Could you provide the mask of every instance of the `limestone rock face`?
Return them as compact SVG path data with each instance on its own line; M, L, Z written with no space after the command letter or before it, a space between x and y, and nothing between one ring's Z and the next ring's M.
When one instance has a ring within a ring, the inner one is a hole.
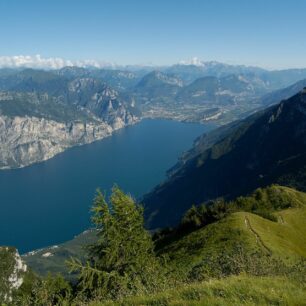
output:
M12 295L15 290L19 289L23 282L24 276L27 271L27 265L24 263L16 249L9 247L0 247L0 303L12 302Z
M14 117L0 116L0 169L23 167L34 163L46 160L52 157L70 147L77 145L87 144L111 135L114 130L121 128L125 126L136 122L137 118L129 114L123 114L124 116L114 117L110 124L103 121L91 123L75 122L64 123L37 117Z

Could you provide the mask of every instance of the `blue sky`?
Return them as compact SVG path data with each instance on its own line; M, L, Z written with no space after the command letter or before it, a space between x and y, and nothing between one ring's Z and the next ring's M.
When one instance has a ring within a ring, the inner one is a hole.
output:
M44 57L59 57L72 60L83 59L92 59L121 64L154 64L159 65L176 63L196 56L203 60L215 60L229 63L255 65L271 68L306 67L306 0L209 0L156 0L152 1L144 0L10 0L0 0L0 56L25 55L40 54Z

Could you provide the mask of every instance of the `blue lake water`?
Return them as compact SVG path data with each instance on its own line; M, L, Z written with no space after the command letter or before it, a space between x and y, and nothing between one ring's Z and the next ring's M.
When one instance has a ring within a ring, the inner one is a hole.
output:
M149 191L157 184L165 179L166 170L173 166L182 152L190 148L195 138L204 132L212 128L210 124L204 125L163 120L145 120L136 125L125 128L117 132L112 136L91 144L70 149L50 160L21 169L0 171L0 245L9 245L17 247L21 253L41 247L60 243L73 237L90 226L90 217L89 210L97 187L108 192L114 183L118 184L124 191L131 193L134 197L138 197Z

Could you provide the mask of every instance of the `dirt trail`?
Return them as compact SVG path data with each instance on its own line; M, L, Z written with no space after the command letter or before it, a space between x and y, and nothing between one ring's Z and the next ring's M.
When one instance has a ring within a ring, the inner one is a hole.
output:
M278 215L278 219L279 223L284 224L285 222L282 216L280 215Z
M258 244L270 255L272 255L272 253L270 249L265 245L261 238L255 230L253 229L247 216L245 216L245 224L247 228L251 231L256 238L256 240L257 244Z

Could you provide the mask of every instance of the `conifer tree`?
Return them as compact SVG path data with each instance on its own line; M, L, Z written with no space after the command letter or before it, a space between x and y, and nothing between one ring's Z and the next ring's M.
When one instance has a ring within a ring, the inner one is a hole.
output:
M93 214L92 220L98 232L98 241L93 245L89 246L88 251L89 259L85 265L76 259L72 259L69 264L72 271L80 271L80 280L79 285L83 293L90 296L95 295L107 298L117 298L131 294L152 292L161 281L160 269L159 264L154 254L153 242L150 234L144 229L143 208L137 205L130 195L124 194L116 185L112 190L109 205L105 200L105 198L100 191L97 192L92 209Z

